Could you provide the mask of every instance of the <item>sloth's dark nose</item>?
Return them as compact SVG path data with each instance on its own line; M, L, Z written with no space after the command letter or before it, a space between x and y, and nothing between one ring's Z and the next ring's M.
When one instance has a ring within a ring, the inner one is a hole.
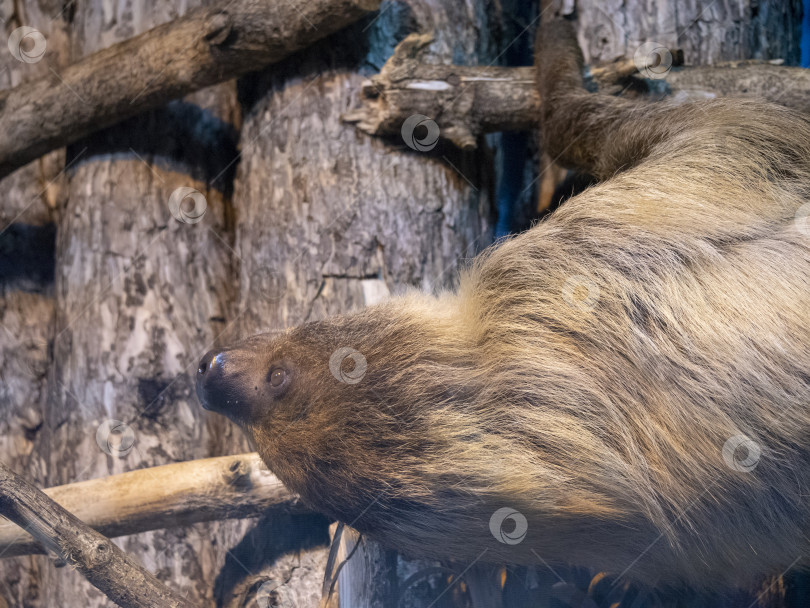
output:
M210 370L217 356L221 352L217 349L207 352L200 361L198 369L198 377L205 377Z
M255 401L261 397L258 392L258 383L252 379L254 375L253 371L256 367L251 350L236 345L227 348L209 351L200 360L196 376L196 393L203 408L219 413L240 424L245 422L250 418Z
M196 393L203 408L216 411L222 407L226 399L227 387L227 382L224 371L225 352L218 349L210 351L203 356L199 364L196 377Z

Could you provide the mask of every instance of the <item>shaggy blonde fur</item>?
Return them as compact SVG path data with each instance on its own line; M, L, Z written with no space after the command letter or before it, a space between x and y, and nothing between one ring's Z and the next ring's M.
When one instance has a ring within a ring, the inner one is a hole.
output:
M567 202L545 222L481 254L462 278L459 292L433 297L412 293L356 314L305 325L278 337L259 336L224 352L226 372L246 389L253 409L241 420L273 472L315 507L406 553L454 559L515 563L574 563L657 584L707 587L747 585L763 574L779 573L810 550L807 532L810 502L810 231L796 214L810 199L810 121L784 108L754 101L718 100L683 105L639 103L587 93L581 89L581 57L569 24L553 21L543 27L538 48L545 146L565 163L585 169L605 180ZM368 367L358 384L343 383L329 370L329 357L340 347L351 347L363 354ZM526 538L515 544L502 543L490 532L490 518L502 506L526 516ZM280 395L264 389L266 372L279 364L285 368L290 386ZM748 454L732 450L737 436L745 437Z

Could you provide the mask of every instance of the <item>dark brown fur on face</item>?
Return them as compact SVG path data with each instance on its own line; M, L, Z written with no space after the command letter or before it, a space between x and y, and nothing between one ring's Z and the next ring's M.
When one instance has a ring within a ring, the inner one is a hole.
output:
M546 23L537 41L544 145L560 162L589 171L604 181L571 200L539 226L483 253L463 276L459 291L434 297L414 292L356 314L304 325L278 337L258 336L203 361L198 388L203 403L237 420L253 438L267 465L291 488L323 512L411 555L511 563L568 562L660 584L704 586L749 585L762 574L778 574L810 550L806 532L810 503L810 228L806 220L810 190L810 122L782 107L748 100L644 104L585 92L581 86L581 56L569 23ZM506 506L526 518L525 537L509 539L510 525L492 517Z

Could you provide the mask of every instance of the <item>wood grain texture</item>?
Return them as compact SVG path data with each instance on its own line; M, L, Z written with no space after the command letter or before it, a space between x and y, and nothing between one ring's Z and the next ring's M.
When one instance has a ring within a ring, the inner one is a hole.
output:
M160 25L138 36L105 48L63 69L0 94L0 128L7 135L0 143L0 177L55 148L74 142L85 135L146 110L158 107L173 99L277 61L355 20L378 7L378 0L293 0L288 2L270 3L260 0L224 0L211 6L201 7L174 21Z

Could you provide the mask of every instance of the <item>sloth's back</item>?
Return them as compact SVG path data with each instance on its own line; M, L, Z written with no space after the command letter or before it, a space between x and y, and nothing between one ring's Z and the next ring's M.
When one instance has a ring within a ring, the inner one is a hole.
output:
M659 109L681 116L683 127L655 146L641 162L572 199L542 224L494 249L478 261L462 288L462 297L472 299L479 314L482 344L493 362L492 377L508 378L528 441L556 448L543 453L544 463L572 472L572 486L628 511L628 521L650 521L664 538L656 555L646 557L651 573L665 568L686 579L739 580L787 566L808 547L803 535L810 512L805 496L810 483L810 301L810 226L804 218L810 196L810 131L807 121L784 109L757 102L724 101ZM669 562L674 546L693 557ZM628 537L627 552L644 550Z

